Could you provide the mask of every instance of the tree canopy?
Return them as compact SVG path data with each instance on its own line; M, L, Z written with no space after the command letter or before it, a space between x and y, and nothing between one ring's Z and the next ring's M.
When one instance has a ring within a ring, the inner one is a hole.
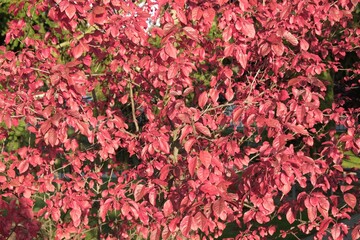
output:
M33 239L212 239L228 237L240 239L272 239L297 237L312 234L321 239L328 231L332 239L341 239L350 231L355 240L360 237L360 224L351 229L341 221L358 212L359 185L357 177L341 165L347 156L360 154L359 99L360 40L358 0L297 0L287 1L265 0L175 0L171 1L159 0L124 1L120 0L8 0L0 12L2 18L8 20L6 34L0 47L0 142L2 146L0 160L0 238ZM336 133L336 126L343 126L345 131Z

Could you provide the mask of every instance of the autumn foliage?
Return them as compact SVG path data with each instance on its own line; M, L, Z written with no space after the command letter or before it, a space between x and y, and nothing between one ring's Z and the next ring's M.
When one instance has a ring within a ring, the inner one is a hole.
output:
M328 232L331 239L339 239L352 230L341 222L359 210L359 187L356 176L342 167L345 152L360 153L359 107L345 105L351 101L346 92L359 87L360 31L354 17L359 12L356 0L322 1L318 0L264 1L246 0L233 1L221 0L202 1L196 0L151 1L95 0L22 0L10 6L9 11L15 17L9 24L4 46L0 46L0 134L2 149L0 164L0 240L14 235L18 239L77 239L86 237L96 239L212 239L222 236L225 228L235 224L236 230L231 237L239 239L274 239L313 233L320 239ZM346 126L346 132L336 133L336 125ZM350 66L345 66L345 58L355 56ZM353 238L359 237L359 227L354 227ZM19 139L16 146L10 139ZM18 46L9 48L16 41Z

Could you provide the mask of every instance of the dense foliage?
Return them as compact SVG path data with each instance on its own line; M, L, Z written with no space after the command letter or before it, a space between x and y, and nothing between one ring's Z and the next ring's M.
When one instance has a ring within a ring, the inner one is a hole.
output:
M313 233L320 239L328 232L331 239L339 239L352 230L353 240L359 237L360 226L350 229L340 221L359 211L359 187L356 176L342 167L345 152L360 154L359 104L352 102L353 91L359 88L360 51L359 8L356 0L298 0L286 1L264 0L210 0L139 1L107 0L22 0L8 2L9 23L4 46L0 46L0 142L2 147L0 158L0 238L33 239L78 239L212 239L222 236L225 228L231 227L237 231L224 233L238 239L276 239ZM347 128L343 133L337 133L335 125Z

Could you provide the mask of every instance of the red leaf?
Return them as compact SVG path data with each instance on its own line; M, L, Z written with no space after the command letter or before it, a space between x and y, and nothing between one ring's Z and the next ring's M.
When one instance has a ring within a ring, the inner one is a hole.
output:
M150 191L149 194L149 201L154 207L156 204L156 202L157 194L155 189L154 189Z
M211 134L209 129L201 123L198 122L193 125L195 125L195 129L199 132L206 136L211 137Z
M226 47L224 49L224 56L227 57L232 55L234 50L234 44L228 44L230 45L226 45Z
M199 42L199 36L197 32L194 28L190 27L184 27L183 29L185 33L189 38L195 40L193 41Z
M196 162L197 164L197 159L194 157L189 157L187 158L188 164L188 168L191 178L194 174L195 172Z
M70 212L70 215L72 220L75 227L78 227L80 224L81 215L81 211L79 207L76 205L78 207L73 208Z
M208 100L208 95L206 91L205 91L201 94L200 95L198 99L198 101L200 108L204 109L203 108L207 102Z
M181 130L181 134L179 139L181 143L191 132L192 134L193 130L192 126L188 125L184 126ZM192 143L190 147L191 147L193 143ZM187 140L190 141L190 140L191 139ZM180 117L180 114L179 115Z
M252 211L254 210L250 210L248 211L244 214L243 219L244 223L251 222L249 221L253 220L256 213L257 212Z
M202 167L199 167L199 168L196 173L198 178L201 181L199 182L204 182L208 179L209 175L209 170Z
M352 208L354 209L356 205L357 201L356 197L352 194L351 193L347 193L345 194L344 195L344 199L347 204Z
M160 174L159 179L163 181L166 179L170 171L171 166L172 165L168 164L164 166L163 166L160 171Z
M6 176L0 176L0 183L3 183L7 181L7 180Z
M281 90L279 93L279 99L280 101L284 101L288 99L289 97L289 95L287 91L285 90Z
M190 237L189 235L190 229L191 231L192 217L190 216L186 216L181 220L180 225L180 230L182 234L186 237Z
M177 224L178 224L180 220L179 217L175 217L177 218L172 219L169 224L168 226L170 231L173 232L176 230L177 226Z
M233 112L233 120L236 124L238 122L243 112L243 108L241 107L237 107Z
M223 39L225 42L229 42L229 41L232 37L232 28L233 27L229 26L225 28L222 35Z
M200 190L203 192L213 196L219 194L219 191L217 187L208 182L206 183L200 187Z
M212 157L210 153L207 151L200 151L200 156L199 154L200 160L205 167L205 168L209 168L209 167L211 164Z
M55 129L51 128L45 135L44 137L51 146L55 146L57 139L57 131L56 133Z
M136 186L134 190L134 198L136 202L143 198L146 193L146 189L144 185L140 184L136 185Z
M299 43L297 38L291 33L289 31L285 31L283 35L284 38L291 44L295 46L299 44L297 43Z
M78 45L71 49L71 52L74 58L76 59L82 56L82 55L84 51L83 46L79 43Z
M302 39L300 41L300 48L305 51L307 51L309 48L309 44L306 40Z
M352 230L351 237L352 235L352 240L355 240L360 239L360 225L358 225Z
M213 213L214 211L215 216L219 217L221 214L225 209L226 205L225 206L225 201L221 198L217 200L212 204Z
M231 101L234 97L234 92L232 88L230 87L228 87L225 93L225 97L227 101Z
M191 138L187 140L184 145L184 148L188 154L190 152L192 147L196 140L195 138Z
M154 228L156 229L152 229L152 231L151 231L149 240L159 240L160 238L161 232L159 228Z
M165 138L161 137L158 138L158 139L160 150L165 153L168 154L170 153L170 147L168 143Z
M308 216L309 220L312 222L316 219L317 215L317 208L312 206L310 206L307 208Z
M292 208L289 208L286 214L286 218L291 225L295 220L295 216L292 210Z
M319 229L319 231L317 231L321 234L323 233L327 230L329 225L332 221L332 220L328 218L329 219L324 219L321 223ZM321 239L320 237L319 239Z
M61 216L60 209L54 208L52 208L51 211L52 220L54 221L58 221L59 220Z
M209 94L211 99L213 102L213 103L217 103L219 96L219 91L215 89L213 89L213 88L209 90Z
M297 134L305 135L309 135L308 131L306 130L304 126L300 125L296 125L288 123L286 123L286 126L292 131Z
M172 63L168 69L167 75L168 79L172 79L176 77L179 71L179 69L178 65L177 65L173 63L173 65Z
M281 43L277 43L279 44L275 44L271 45L271 48L276 55L278 56L282 56L284 52L284 45Z
M20 174L21 174L27 171L29 167L29 164L27 160L22 160L24 161L21 161L17 168L18 168Z
M201 212L197 212L194 217L193 219L198 228L202 231L204 231L205 227L206 227L207 219Z
M242 23L242 32L247 36L251 38L254 38L256 33L255 30L255 29L254 25L246 20L243 20Z
M0 160L0 173L5 171L6 169L6 165L2 162Z
M259 51L260 55L265 56L270 52L271 48L270 49L270 45L269 43L265 43L261 45L259 49Z
M332 227L331 232L331 236L332 236L334 240L339 240L339 239L341 235L341 231L340 224L336 224Z
M163 210L164 216L166 217L170 216L173 212L174 211L173 209L173 205L171 201L172 200L168 200L164 203Z
M72 19L74 16L76 12L76 7L74 5L70 4L65 10L65 12L69 19Z
M191 17L192 21L198 21L201 17L203 13L200 7L196 7L192 9L191 13Z
M213 21L216 14L215 10L212 8L206 8L208 9L204 10L203 15L204 21L205 21L209 24L211 24Z
M165 45L165 48L164 48L167 55L175 59L177 58L177 51L175 47L169 42Z
M235 52L237 53L236 58L237 60L240 64L243 69L246 69L248 59L247 58L247 54L242 52L243 51L239 49Z
M5 123L6 127L10 129L12 126L11 116L8 114L4 114L3 119L3 120Z
M293 86L301 82L302 80L303 82L303 78L301 77L295 77L297 78L293 78L288 81L288 86Z

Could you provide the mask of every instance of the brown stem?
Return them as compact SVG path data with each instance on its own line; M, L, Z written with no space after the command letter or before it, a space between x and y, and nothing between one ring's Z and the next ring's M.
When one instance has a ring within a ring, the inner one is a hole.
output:
M135 126L136 132L139 132L139 127L136 117L136 112L134 100L133 90L132 81L129 82L130 96L132 112L132 115Z

